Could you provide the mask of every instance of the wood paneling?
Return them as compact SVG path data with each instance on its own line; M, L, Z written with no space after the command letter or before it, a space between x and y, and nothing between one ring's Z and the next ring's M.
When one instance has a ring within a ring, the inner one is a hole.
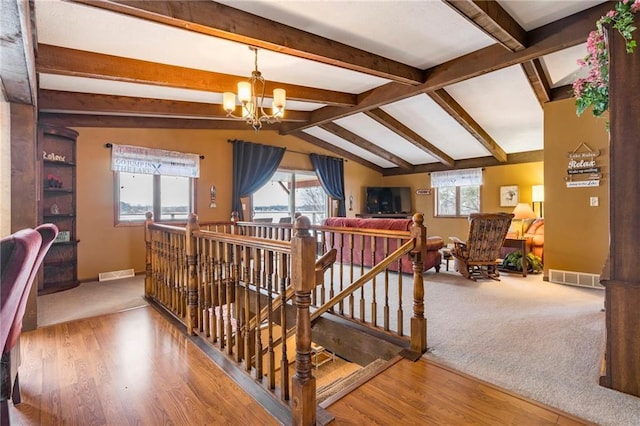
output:
M627 55L624 39L613 29L609 32L610 72L609 93L610 109L610 191L611 195L610 216L609 277L604 281L605 291L607 341L606 346L606 374L603 381L605 385L622 392L640 396L640 281L638 273L638 260L640 256L640 229L637 225L638 212L640 208L640 193L635 189L640 181L640 145L637 138L640 133L640 98L636 95L640 90L640 56L636 53ZM637 14L634 23L636 27L640 24Z

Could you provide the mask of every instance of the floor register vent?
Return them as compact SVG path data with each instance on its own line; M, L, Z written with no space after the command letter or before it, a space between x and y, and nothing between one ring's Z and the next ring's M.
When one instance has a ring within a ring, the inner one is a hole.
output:
M590 288L605 289L600 283L600 276L596 274L591 274L578 272L549 269L549 282Z
M135 276L134 269L128 269L124 270L99 273L99 282L133 277Z

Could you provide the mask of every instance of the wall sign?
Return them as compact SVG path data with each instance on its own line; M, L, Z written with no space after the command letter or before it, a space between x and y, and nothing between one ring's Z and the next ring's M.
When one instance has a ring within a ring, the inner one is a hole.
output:
M602 176L601 169L596 162L600 154L600 150L593 150L584 142L579 144L577 148L573 151L568 153L567 174L565 178L567 188L578 187L590 187L599 186Z
M431 195L431 189L429 188L425 188L427 189L418 189L415 191L416 195Z

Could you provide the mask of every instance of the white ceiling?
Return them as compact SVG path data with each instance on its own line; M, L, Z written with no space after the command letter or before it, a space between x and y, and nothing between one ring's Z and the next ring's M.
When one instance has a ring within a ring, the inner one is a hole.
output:
M220 3L424 70L495 44L492 37L471 23L445 2L433 0L425 1L272 1L224 1ZM253 53L243 44L78 3L56 0L35 0L37 43L245 77L253 70ZM543 150L543 118L542 107L521 66L517 64L449 85L443 88L506 154ZM422 93L380 105L381 109L456 161L492 156L490 152L462 125L426 94ZM260 48L258 60L260 70L267 81L358 94L383 86L392 81L372 75ZM221 93L111 80L39 72L39 87L48 90L194 102L221 105ZM438 159L363 113L358 112L331 122L415 166L439 163ZM524 1L498 0L499 4L526 32L599 4L603 1ZM571 84L579 71L575 61L587 54L584 43L543 56L540 61L551 88ZM312 136L386 170L398 168L396 163L318 126L303 129L303 134ZM317 111L324 107L322 103L287 100L287 111ZM108 111L70 111L45 106L40 112L114 114ZM208 119L196 114L192 118Z

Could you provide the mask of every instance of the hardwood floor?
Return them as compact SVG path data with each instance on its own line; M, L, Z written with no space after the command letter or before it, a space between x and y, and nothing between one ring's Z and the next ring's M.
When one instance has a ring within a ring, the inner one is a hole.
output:
M215 424L250 425L281 424L254 400L255 390L243 389L209 359L182 331L151 307L147 306L123 312L46 327L21 335L22 365L20 369L22 403L15 407L10 404L11 425L171 425L211 425ZM402 360L326 409L335 416L334 424L426 425L437 424L537 424L587 424L572 417L500 390L495 387L421 359L417 362Z
M343 398L325 409L335 417L334 425L388 424L420 425L585 425L590 423L510 393L422 358L415 362L403 359Z
M143 307L119 313L45 327L21 335L22 363L20 370L22 403L14 407L10 404L11 425L171 425L243 424L252 425L280 424L221 370L213 365L209 359L172 324L151 307Z

